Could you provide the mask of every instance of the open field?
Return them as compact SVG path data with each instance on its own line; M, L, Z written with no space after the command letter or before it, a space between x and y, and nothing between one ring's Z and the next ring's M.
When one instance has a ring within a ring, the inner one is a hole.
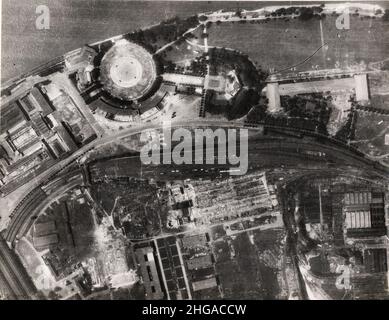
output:
M382 71L378 73L373 73L369 74L368 79L369 88L371 96L378 95L385 95L386 97L386 109L389 109L389 71ZM384 106L378 106L382 108Z
M188 63L190 61L196 58L201 56L203 54L203 50L200 49L185 42L183 42L179 44L175 44L166 50L166 54L165 59L168 60L172 61L179 66L185 67Z
M144 181L128 181L123 180L112 180L102 183L94 184L92 190L92 194L106 214L112 216L114 223L118 228L123 227L126 233L129 238L140 238L153 235L159 233L166 220L167 208L160 203L157 195L158 189Z
M55 280L48 267L44 263L44 262L32 245L26 238L21 238L18 242L16 246L16 252L19 256L21 258L22 262L28 273L31 277L33 279L34 283L39 290L45 289L44 287L45 283L42 277L50 279L47 281L55 281Z
M356 125L355 138L357 142L355 144L361 151L373 156L378 156L386 154L389 154L389 145L385 145L385 135L389 135L389 116L385 116L380 114L376 114L358 111L358 116Z
M371 104L372 107L375 108L389 111L389 95L373 95L370 100Z
M389 32L388 23L378 19L362 19L358 17L350 17L350 30L338 30L335 25L336 17L328 16L322 20L315 18L308 21L301 21L297 19L287 20L272 20L260 23L230 23L213 24L208 30L209 36L208 42L210 46L231 47L248 54L251 59L267 70L274 68L280 70L299 63L311 55L324 44L328 44L328 48L321 49L308 61L296 69L300 71L312 69L334 68L336 66L347 68L357 63L384 60L389 54L389 43L383 39L389 39ZM323 39L321 35L320 22L322 23Z
M280 287L278 282L280 258L281 251L280 246L280 236L283 234L276 230L269 230L267 231L256 231L252 234L246 233L239 234L236 237L226 238L222 241L217 241L213 243L213 249L216 259L216 272L219 278L221 287L223 294L223 298L232 299L254 299L259 297L262 299L274 299L280 294Z
M264 23L257 24L245 23L223 23L219 25L214 24L208 29L209 37L208 42L210 46L229 47L240 50L248 55L254 62L259 64L266 70L273 68L284 68L304 59L308 55L314 52L320 45L320 33L318 24L316 20L304 23L298 21L288 22L280 20L275 20ZM309 33L311 37L311 41L307 42L306 39Z

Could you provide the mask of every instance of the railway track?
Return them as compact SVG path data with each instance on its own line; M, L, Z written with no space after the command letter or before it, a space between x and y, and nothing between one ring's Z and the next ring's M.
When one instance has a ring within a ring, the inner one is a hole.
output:
M318 133L294 128L284 128L276 126L265 125L264 127L280 130L299 131L299 137L287 138L291 141L285 141L285 139L265 136L268 140L273 140L269 145L269 150L272 149L276 154L284 148L287 152L284 152L285 156L291 155L309 158L309 155L303 153L306 148L310 150L322 151L326 153L324 160L329 160L337 165L341 160L342 164L358 168L362 168L367 172L369 170L384 181L389 179L389 169L367 158L359 151L339 141ZM6 241L13 243L22 229L22 233L27 231L25 226L29 224L25 222L33 223L31 219L32 212L36 212L37 204L44 202L48 194L44 190L44 185L50 185L49 181L58 176L71 165L92 148L87 148L59 170L51 173L40 185L32 190L17 206L11 215L11 222L7 229L6 236ZM256 130L262 124L254 124L236 125L228 124L231 126ZM255 146L249 150L266 149L263 148L266 143L260 140L260 146ZM301 138L308 137L315 141L306 141ZM206 121L202 126L209 126Z
M28 195L27 199L25 198L23 202L11 216L11 222L6 231L5 237L6 241L11 242L15 239L18 232L19 228L23 223L24 221L30 217L30 213L34 211L35 207L45 199L47 195L45 193L39 186L38 188L33 190L33 192Z
M44 207L50 195L67 190L82 184L83 178L81 170L76 170L66 174L64 177L61 177L44 186L34 189L32 193L29 194L29 198L23 202L13 214L11 222L6 231L5 240L14 245L14 241L17 240L20 235L24 235L32 224L34 220L33 217L39 213L40 209Z
M17 297L13 291L6 278L3 274L0 268L0 300L16 300L17 298Z
M6 284L7 288L11 293L11 298L23 300L35 299L36 297L37 291L33 283L16 254L10 249L4 239L0 235L0 279Z

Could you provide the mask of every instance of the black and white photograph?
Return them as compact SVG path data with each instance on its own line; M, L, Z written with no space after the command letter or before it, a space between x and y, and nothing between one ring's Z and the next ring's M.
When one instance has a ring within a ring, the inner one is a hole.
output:
M389 1L249 1L1 0L0 209L0 307L11 300L81 300L112 300L137 301L131 319L203 315L244 317L253 300L389 300Z

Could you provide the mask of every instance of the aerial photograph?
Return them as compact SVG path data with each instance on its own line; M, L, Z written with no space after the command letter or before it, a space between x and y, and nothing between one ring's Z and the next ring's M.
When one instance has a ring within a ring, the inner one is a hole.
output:
M241 1L1 0L0 210L0 300L135 300L145 304L142 315L192 314L191 300L197 301L203 314L244 314L246 300L389 300L389 1ZM188 310L161 306L169 300L186 300Z

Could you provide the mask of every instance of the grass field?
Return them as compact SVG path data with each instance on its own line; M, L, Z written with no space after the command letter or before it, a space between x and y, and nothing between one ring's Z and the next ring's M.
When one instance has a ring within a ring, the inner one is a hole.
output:
M382 71L378 73L370 73L368 77L368 83L371 96L371 102L374 107L378 107L383 108L389 110L389 71ZM378 99L383 101L377 101L373 96L381 95L382 99L378 97Z
M201 56L203 52L204 51L200 49L185 42L184 42L177 45L177 44L170 46L171 50L167 49L166 51L166 55L165 59L168 60L172 61L179 66L183 66L182 67L186 66L186 63L196 58Z
M251 59L267 70L274 68L278 70L297 64L315 52L323 43L328 45L328 49L321 49L306 63L298 67L299 71L309 70L315 67L319 69L336 67L338 61L340 67L347 67L357 63L384 60L389 54L389 23L378 19L362 19L358 17L350 17L350 30L338 30L335 23L336 17L328 16L322 20L323 40L321 36L320 20L315 18L309 21L301 21L297 19L289 20L275 20L259 23L229 23L214 24L208 29L209 37L209 46L232 47L248 54Z
M367 113L363 112L358 112L358 116L356 126L355 136L355 140L359 142L353 144L358 147L361 151L373 156L378 156L382 155L389 154L389 145L385 145L385 135L389 134L389 117L378 114Z

